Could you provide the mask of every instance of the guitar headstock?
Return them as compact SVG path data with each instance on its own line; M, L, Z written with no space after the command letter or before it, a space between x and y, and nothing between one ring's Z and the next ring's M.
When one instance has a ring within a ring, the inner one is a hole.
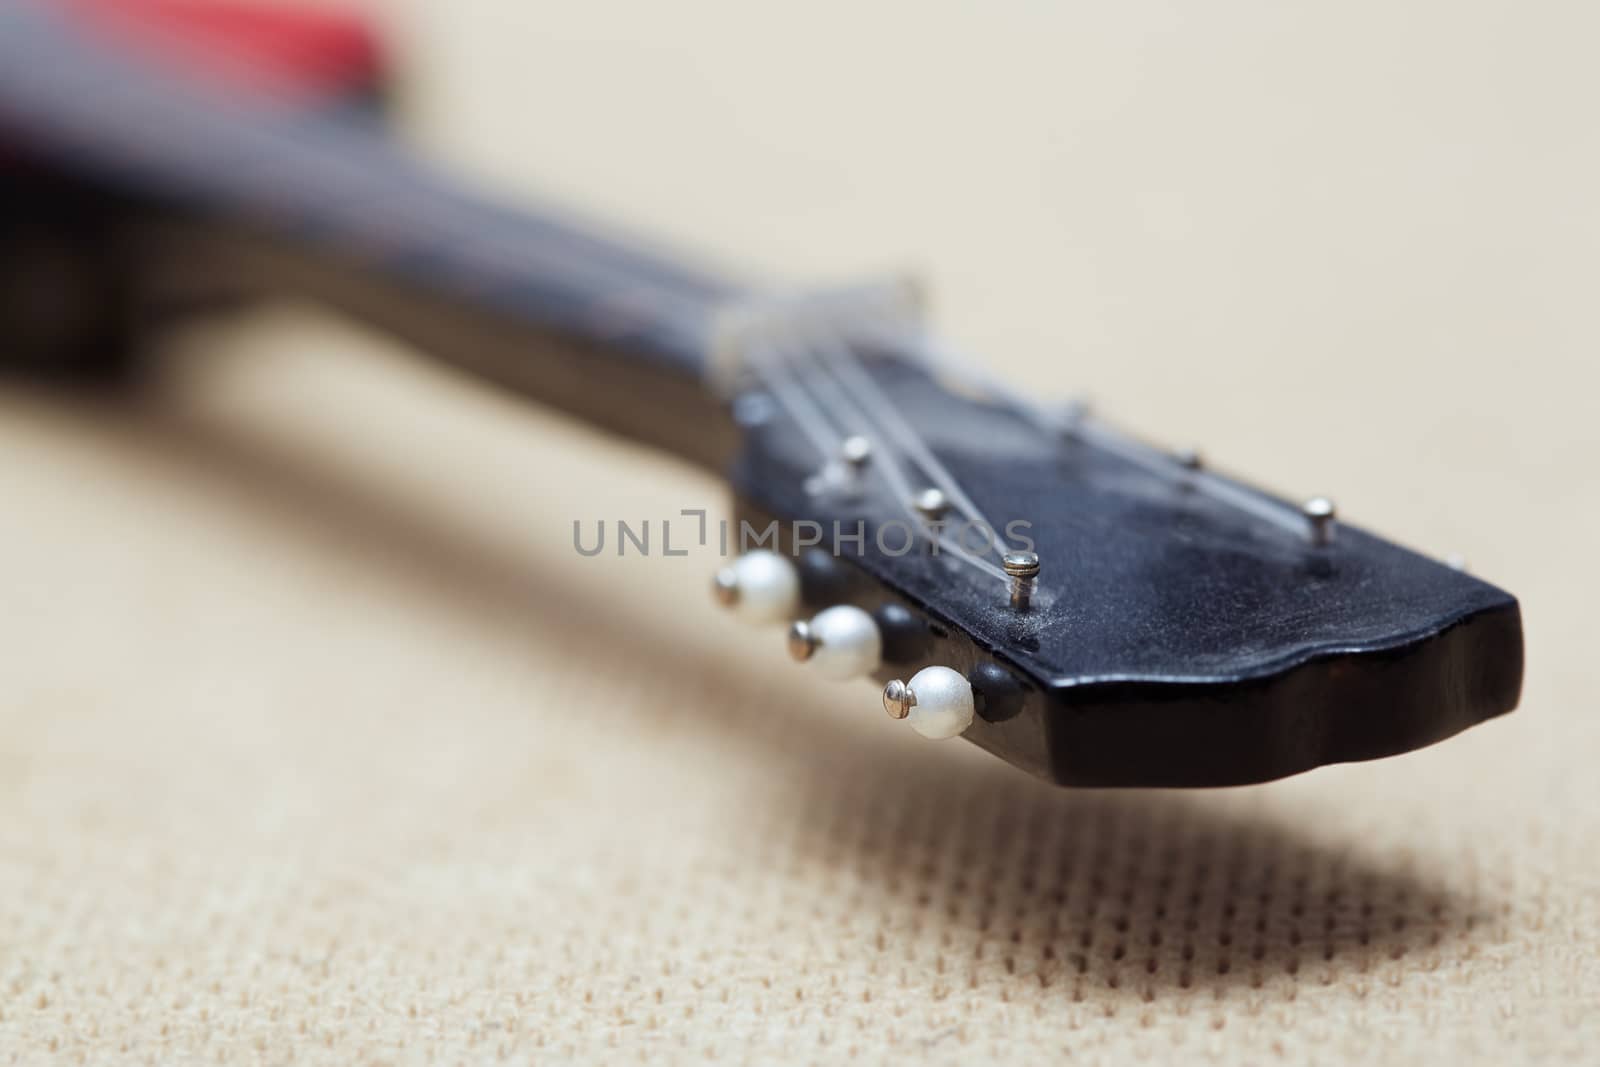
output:
M791 620L790 651L836 677L870 676L885 684L884 707L928 736L963 736L1021 768L1060 784L1100 786L1196 786L1256 783L1328 763L1381 757L1426 745L1515 706L1522 677L1519 606L1512 596L1463 572L1340 522L1329 500L1293 503L1207 470L1195 453L1159 451L1113 430L1081 409L1046 414L990 387L951 381L924 358L915 334L891 330L849 336L802 329L750 347L733 412L745 435L732 477L740 511L738 548L750 552L718 575L718 597L756 618Z

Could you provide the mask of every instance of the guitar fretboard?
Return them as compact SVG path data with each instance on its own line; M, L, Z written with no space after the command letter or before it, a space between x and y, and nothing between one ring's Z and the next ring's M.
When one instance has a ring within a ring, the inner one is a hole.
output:
M65 13L25 0L0 0L0 138L54 167L115 191L240 222L523 318L540 327L702 373L713 315L740 294L737 288L711 275L606 235L553 212L510 207L474 197L385 138L368 120L349 114L309 113L284 101L191 82L101 42Z

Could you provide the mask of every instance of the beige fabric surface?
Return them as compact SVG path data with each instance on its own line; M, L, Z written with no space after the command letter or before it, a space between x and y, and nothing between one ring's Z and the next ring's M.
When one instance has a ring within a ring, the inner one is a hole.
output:
M787 662L778 634L745 630L709 605L711 558L579 559L571 549L572 520L656 517L724 502L715 482L478 389L354 328L290 307L175 338L151 387L119 404L6 385L0 395L0 1063L839 1062L1594 1063L1600 1043L1600 792L1592 594L1600 521L1596 290L1600 269L1594 8L1579 3L876 5L417 3L392 11L417 139L503 189L558 194L737 264L825 280L906 264L930 277L942 327L1007 377L1052 397L1085 387L1123 424L1295 494L1332 493L1351 518L1432 553L1457 553L1523 598L1530 666L1521 710L1422 753L1246 789L1193 793L1052 791L962 743L928 744L883 716L871 685L827 686Z

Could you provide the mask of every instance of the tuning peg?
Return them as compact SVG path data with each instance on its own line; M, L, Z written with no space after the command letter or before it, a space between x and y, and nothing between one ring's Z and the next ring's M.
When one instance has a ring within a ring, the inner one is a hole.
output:
M929 487L918 492L913 500L913 507L926 523L931 524L941 521L951 510L950 501L943 491L935 487Z
M866 467L871 457L872 448L870 439L863 435L851 435L842 442L840 448L840 456L854 474L859 475Z
M1002 561L1004 573L1008 576L1010 604L1017 610L1026 610L1036 587L1041 565L1037 553L1030 551L1006 552Z
M1313 545L1321 547L1329 545L1334 541L1337 529L1336 508L1332 500L1325 497L1315 497L1305 502L1301 510L1308 523L1308 535Z
M818 672L826 678L841 680L870 675L881 664L883 641L878 626L871 615L857 607L842 605L826 609L810 620L793 622L788 635L788 651L796 661L814 663Z
M799 605L800 583L797 569L789 559L772 551L758 549L745 553L718 571L714 579L713 591L718 602L746 621L757 623L781 622L793 616Z
M886 711L894 719L909 719L911 727L924 737L937 740L958 736L971 724L975 715L975 700L972 686L962 674L948 667L932 666L919 671L908 683L897 679L888 683L883 692L883 703Z

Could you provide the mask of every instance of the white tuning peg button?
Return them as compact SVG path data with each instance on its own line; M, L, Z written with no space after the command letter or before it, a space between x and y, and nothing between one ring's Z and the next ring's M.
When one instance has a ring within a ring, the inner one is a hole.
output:
M842 605L826 609L808 621L798 621L792 624L788 637L789 652L795 660L814 664L817 672L828 679L842 680L869 675L879 668L882 655L882 637L872 616L858 607Z
M890 681L883 691L884 708L895 719L908 719L913 729L924 737L936 740L951 738L961 734L971 723L975 715L975 702L972 686L962 674L948 667L932 666L919 671L908 682Z
M779 623L793 616L799 605L800 579L796 568L791 560L774 552L759 549L745 553L717 572L713 589L718 601L745 621L756 623Z

